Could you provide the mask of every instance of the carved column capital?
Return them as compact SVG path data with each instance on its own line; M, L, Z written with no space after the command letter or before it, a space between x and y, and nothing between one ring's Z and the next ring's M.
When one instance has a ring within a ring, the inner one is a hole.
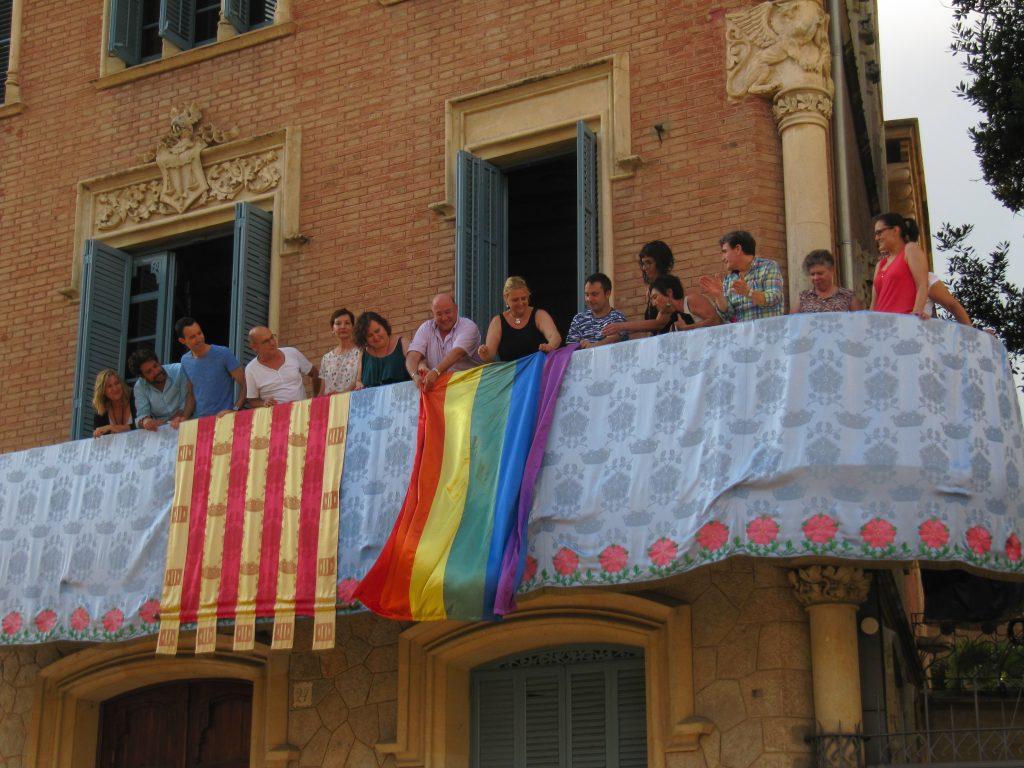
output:
M782 129L782 119L788 114L810 112L826 119L831 115L831 98L833 90L828 32L828 16L824 11L819 0L768 0L754 7L726 14L726 88L729 96L736 99L751 95L775 99L775 110Z
M773 104L773 113L778 123L780 132L791 125L802 123L814 123L826 127L832 113L832 99L830 94L826 91L814 88L802 88L782 91L776 95Z
M828 566L817 565L790 570L789 581L795 591L797 600L806 608L829 604L859 604L866 600L870 585L870 575L864 573L863 569L850 566Z

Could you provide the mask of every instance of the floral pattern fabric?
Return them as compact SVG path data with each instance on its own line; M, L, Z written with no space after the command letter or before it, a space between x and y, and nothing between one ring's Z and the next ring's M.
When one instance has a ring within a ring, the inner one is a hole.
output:
M714 328L576 353L566 377L537 488L529 532L529 556L521 589L641 581L664 577L736 554L767 557L829 556L864 561L915 560L960 563L991 571L1022 572L1021 536L1024 531L1024 436L1016 393L1001 343L987 334L953 323L863 312L850 314L807 314Z
M319 375L324 384L324 394L330 394L351 391L356 384L359 362L362 352L360 348L355 347L341 354L332 349L323 355L319 371Z
M522 592L542 587L622 583L658 579L736 554L766 557L826 556L863 562L913 560L961 563L987 572L1020 573L1024 530L1024 437L1017 397L1001 343L986 334L945 321L863 312L790 316L669 335L575 352L562 387L532 508ZM118 640L156 632L177 435L167 427L48 446L0 456L0 643L33 643L57 640ZM341 493L338 600L340 610L353 610L352 593L385 542L404 499L414 456L419 399L413 383L353 392Z

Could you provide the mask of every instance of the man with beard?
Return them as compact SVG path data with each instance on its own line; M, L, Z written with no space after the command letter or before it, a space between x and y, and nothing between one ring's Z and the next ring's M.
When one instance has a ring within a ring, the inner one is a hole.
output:
M131 374L138 377L134 385L134 397L136 405L138 427L154 431L167 422L176 430L181 422L191 417L195 407L191 384L180 364L161 365L155 353L149 349L143 348L135 351L129 359L128 366Z

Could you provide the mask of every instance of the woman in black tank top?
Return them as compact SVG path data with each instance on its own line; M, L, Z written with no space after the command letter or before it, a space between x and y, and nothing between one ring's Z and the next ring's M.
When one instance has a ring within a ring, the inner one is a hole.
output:
M550 315L544 310L531 307L529 303L530 292L526 283L521 277L512 276L506 280L503 295L508 309L492 319L487 330L486 341L478 350L479 357L486 363L496 360L509 361L516 360L538 351L550 352L561 345L561 337Z

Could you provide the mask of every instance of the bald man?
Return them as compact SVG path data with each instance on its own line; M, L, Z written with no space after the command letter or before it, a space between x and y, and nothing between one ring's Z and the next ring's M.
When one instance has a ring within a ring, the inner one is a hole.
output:
M480 361L476 354L480 341L480 330L473 321L458 315L458 308L452 294L442 293L434 297L431 305L432 317L420 326L410 344L406 357L406 367L413 381L422 389L429 389L445 372L465 370L479 365Z
M307 395L303 376L311 377L313 396L318 393L320 384L317 368L295 347L278 347L276 334L267 327L258 326L251 329L248 334L250 346L257 356L245 366L246 396L250 407L269 407L277 404L306 399Z

